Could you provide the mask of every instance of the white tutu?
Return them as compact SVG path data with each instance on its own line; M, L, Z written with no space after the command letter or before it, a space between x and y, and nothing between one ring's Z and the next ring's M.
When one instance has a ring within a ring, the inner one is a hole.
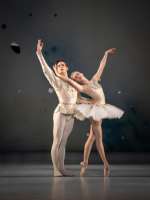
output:
M123 116L124 112L124 111L117 107L109 104L96 105L92 104L78 104L76 107L75 113L75 117L80 120L83 120L87 118L91 118L96 121L100 121L102 119L106 119L121 118Z

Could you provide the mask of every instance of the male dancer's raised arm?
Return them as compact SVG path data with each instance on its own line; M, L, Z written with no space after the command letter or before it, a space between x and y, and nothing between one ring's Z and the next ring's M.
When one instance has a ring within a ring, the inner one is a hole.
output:
M42 68L42 70L45 76L50 83L53 87L58 87L58 81L57 81L58 79L55 75L52 69L50 68L45 60L45 58L44 58L42 53L43 45L44 45L42 41L43 40L38 40L36 52L36 54L38 58Z
M98 81L100 80L101 76L106 65L107 59L109 54L114 54L116 52L116 48L113 48L106 50L104 55L101 61L100 62L99 67L97 71L93 76L92 79Z

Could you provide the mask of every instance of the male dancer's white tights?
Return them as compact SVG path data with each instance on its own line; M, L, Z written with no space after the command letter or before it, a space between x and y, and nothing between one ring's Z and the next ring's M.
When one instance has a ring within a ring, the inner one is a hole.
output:
M58 176L63 174L63 172L65 172L64 164L65 156L65 149L68 137L70 134L72 130L74 122L74 118L73 117L69 115L65 115L59 112L54 112L53 119L53 142L51 152L52 161L54 170L54 176Z

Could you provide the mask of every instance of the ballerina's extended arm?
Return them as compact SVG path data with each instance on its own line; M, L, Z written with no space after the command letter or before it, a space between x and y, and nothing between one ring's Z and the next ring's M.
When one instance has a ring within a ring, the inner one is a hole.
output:
M116 52L116 48L110 48L112 49L107 49L109 50L105 51L105 53L100 63L99 67L97 71L93 76L92 79L97 81L100 80L101 76L107 61L108 55L109 54L114 54Z
M57 72L57 68L55 64L53 67L53 68L55 72L56 75L61 79L66 82L67 82L79 92L83 92L84 91L84 87L75 81L66 76L63 76Z

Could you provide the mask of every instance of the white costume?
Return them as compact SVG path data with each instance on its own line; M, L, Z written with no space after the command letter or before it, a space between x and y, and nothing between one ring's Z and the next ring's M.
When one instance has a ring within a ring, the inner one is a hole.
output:
M80 104L76 105L76 110L75 117L80 120L83 120L87 118L91 118L96 121L100 121L101 119L110 118L108 119L117 118L121 118L124 113L124 111L117 107L113 105L107 104L106 105L104 93L102 88L101 84L98 83L98 81L93 81L95 80L91 81L89 85L91 89L91 93L89 95L97 102L94 104Z
M53 119L53 142L51 152L52 161L54 169L54 176L60 176L64 174L65 172L64 166L65 152L65 148L67 141L68 137L70 134L72 130L74 122L74 118L73 116L75 109L77 98L77 91L71 86L56 76L52 69L51 70L45 61L43 56L41 52L41 54L37 54L38 57L40 62L45 76L51 85L54 89L57 95L59 102L59 103L54 112Z

